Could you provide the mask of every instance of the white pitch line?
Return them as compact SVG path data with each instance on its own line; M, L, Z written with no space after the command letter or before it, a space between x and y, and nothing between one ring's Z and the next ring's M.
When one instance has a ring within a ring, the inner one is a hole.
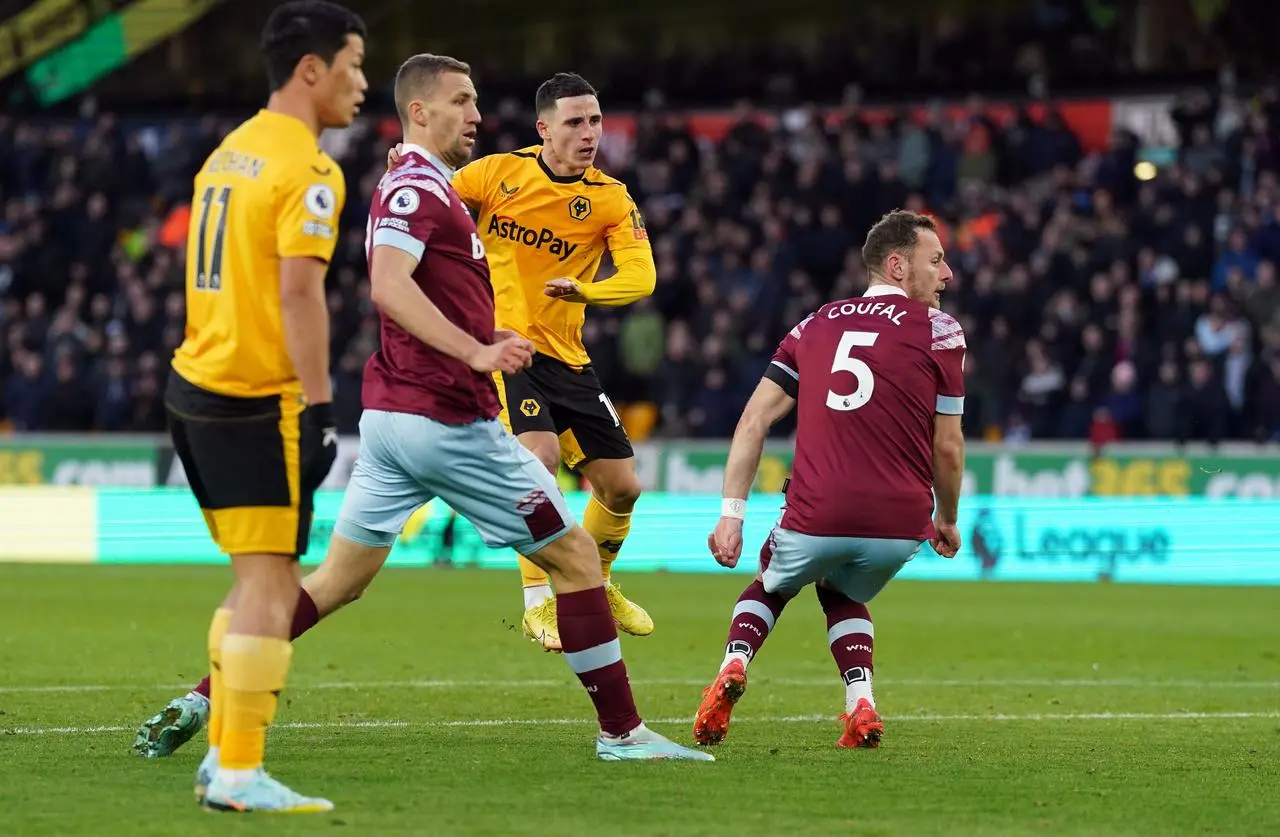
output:
M1108 721L1140 720L1145 721L1271 719L1280 719L1280 711L1260 712L1228 712L1115 713L951 714L929 714L885 716L885 720L894 723L923 722L927 723L992 721L1003 722ZM358 729L414 729L491 727L592 726L590 719L581 717L540 719L519 718L408 722L400 721L298 722L275 724L274 729L329 730ZM103 726L81 727L34 727L0 728L0 735L65 735L133 732L135 726ZM824 715L735 716L736 723L801 723L836 722L836 717ZM658 725L690 724L692 717L658 718L647 722Z
M1104 688L1167 689L1179 688L1203 690L1248 689L1280 689L1280 680L1240 681L1206 681L1192 680L999 678L987 679L918 679L876 678L877 685L935 688L1033 687L1038 688ZM556 688L575 685L571 681L550 679L528 680L474 680L421 679L417 680L304 682L291 685L290 691L325 690L425 689L452 690L498 688ZM84 684L0 686L0 694L120 692L151 690L186 691L193 683L172 684ZM838 678L773 678L758 674L756 682L781 687L825 687L839 684ZM706 686L707 680L684 678L633 679L638 686Z

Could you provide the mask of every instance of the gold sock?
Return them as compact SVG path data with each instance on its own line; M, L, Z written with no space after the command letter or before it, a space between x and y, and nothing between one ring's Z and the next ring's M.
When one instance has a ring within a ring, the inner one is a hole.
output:
M225 636L222 647L222 669L224 685L225 705L219 763L221 768L249 770L263 766L266 729L273 721L280 691L284 688L292 653L292 646L287 640L270 637L235 634Z
M550 585L550 580L547 573L523 555L517 555L522 582L523 587L546 585Z
M583 527L592 537L597 545L604 580L608 583L611 573L611 564L615 559L630 529L631 521L631 513L618 514L605 507L592 493L584 512L582 522Z
M209 627L207 644L210 665L209 686L209 696L210 708L207 726L209 747L219 747L223 725L224 700L222 666L222 644L228 630L234 611L221 607L216 610Z

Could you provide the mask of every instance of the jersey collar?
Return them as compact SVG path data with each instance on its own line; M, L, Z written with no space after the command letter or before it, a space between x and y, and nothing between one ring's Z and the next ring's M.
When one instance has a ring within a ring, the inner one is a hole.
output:
M585 175L585 171L575 175L567 175L563 176L555 174L547 164L543 157L543 148L540 147L536 155L537 163L544 173L553 183L566 184L578 182L584 179Z
M896 295L906 297L908 295L904 289L895 286L883 284L869 286L863 296L866 297L874 297L892 295Z
M259 118L274 122L281 130L295 132L301 136L306 136L318 149L320 148L318 139L302 120L295 116L277 111L273 111L266 108L260 108L257 114Z
M436 156L421 146L414 143L401 143L401 154L413 153L424 158L448 177L452 177L456 170L449 166Z

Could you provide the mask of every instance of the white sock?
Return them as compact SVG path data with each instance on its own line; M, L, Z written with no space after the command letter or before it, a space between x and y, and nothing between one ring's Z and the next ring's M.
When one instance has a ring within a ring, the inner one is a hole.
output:
M736 660L741 661L744 669L749 665L750 657L746 654L740 651L727 651L720 667L719 671L723 671L728 666L731 661Z
M859 678L846 683L846 712L852 712L860 699L865 698L874 708L875 704L872 688L872 672L864 667L858 667L845 674L853 673Z
M191 699L195 699L200 701L207 706L209 705L209 698L193 690L187 694L187 698Z
M232 769L219 767L215 780L221 784L232 787L240 787L247 784L258 775L262 768L246 769Z
M539 606L552 597L552 590L550 584L542 584L540 585L527 586L523 588L524 605L526 610Z

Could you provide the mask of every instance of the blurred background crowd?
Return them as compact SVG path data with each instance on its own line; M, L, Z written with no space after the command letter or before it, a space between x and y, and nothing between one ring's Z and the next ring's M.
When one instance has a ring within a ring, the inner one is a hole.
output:
M1002 28L942 22L906 28L871 14L850 50L832 26L807 50L792 44L754 52L749 39L699 51L685 62L659 54L647 75L622 47L506 71L489 57L474 63L485 116L478 155L534 144L532 97L541 70L580 68L601 88L607 123L625 113L628 131L609 135L598 164L627 183L645 215L659 274L653 297L625 309L589 309L584 338L606 388L625 411L634 436L726 438L780 337L826 300L860 294L867 282L859 251L867 227L896 206L935 216L957 278L943 301L968 332L966 426L971 436L1013 442L1034 439L1280 440L1280 88L1256 68L1224 69L1211 50L1233 19L1220 3L1213 24L1186 37L1154 36L1131 16L1152 3L1029 3ZM15 431L163 431L162 393L170 355L183 336L183 255L193 175L224 133L251 110L163 104L153 111L119 105L111 96L78 99L73 110L35 110L21 85L8 90L15 107L0 117L0 419ZM349 181L342 237L328 278L336 403L344 432L355 432L363 364L378 340L364 264L364 219L389 143L389 79L370 71L375 94L359 126L329 139ZM1065 116L1070 88L1122 84L1168 92L1166 148L1155 154L1139 126L1112 124L1091 141ZM1140 31L1150 40L1147 64L1113 44Z

